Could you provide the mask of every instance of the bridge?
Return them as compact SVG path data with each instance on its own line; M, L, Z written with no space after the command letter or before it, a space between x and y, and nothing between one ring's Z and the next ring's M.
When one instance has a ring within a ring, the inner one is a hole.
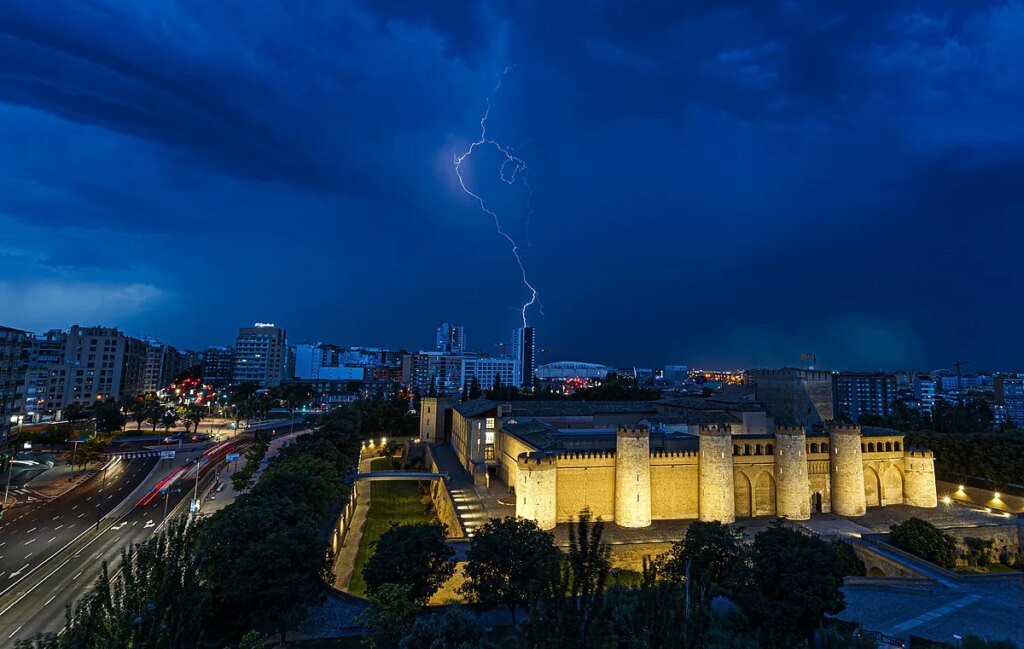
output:
M450 477L448 473L439 473L419 471L375 471L364 473L358 473L351 477L351 482L364 481L368 482L379 481L414 480L443 480L447 481Z

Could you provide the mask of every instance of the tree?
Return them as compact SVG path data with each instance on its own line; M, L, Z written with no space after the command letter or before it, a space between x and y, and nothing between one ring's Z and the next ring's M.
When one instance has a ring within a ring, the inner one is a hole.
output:
M92 589L68 614L68 623L64 633L35 639L28 646L50 649L77 649L81 647L108 649L127 647L142 649L162 649L166 647L195 647L201 644L205 622L209 614L210 591L203 578L204 557L197 547L198 528L179 517L170 522L167 528L145 542L122 550L119 579L113 581L104 562L101 575Z
M64 408L63 415L66 420L72 423L76 423L89 418L89 413L85 405L79 402L75 401Z
M495 373L493 381L492 390L496 393L500 392L503 386L500 373Z
M416 620L410 631L399 642L400 649L493 649L494 645L484 639L485 631L474 615L458 605L447 608L441 615L436 613Z
M603 521L592 522L590 511L583 509L576 524L569 527L569 548L559 574L550 580L535 603L526 634L535 647L595 646L604 635L599 615L602 610L604 590L610 571L610 546L603 539Z
M843 572L839 557L832 544L815 537L775 524L755 536L750 553L751 587L745 588L738 596L748 616L760 630L763 646L768 647L788 648L798 645L801 640L812 641L814 631L820 627L826 614L836 615L846 607L842 590Z
M683 584L688 574L690 579L689 595L704 603L720 593L732 594L744 583L745 549L736 531L717 521L708 522L694 521L688 527L684 538L674 543L670 551L662 557L661 577Z
M177 414L170 410L165 410L160 419L160 422L166 432L178 422Z
M541 530L533 521L520 518L491 519L476 531L467 552L464 574L466 580L460 588L460 592L472 600L488 607L501 605L508 608L515 628L517 607L529 604L538 596L543 586L557 576L560 553L554 545L552 534Z
M476 399L482 396L482 391L478 379L474 376L471 381L469 391L469 399L472 400Z
M238 649L262 649L265 645L265 640L261 634L254 630L249 630L241 639L238 644Z
M424 603L454 574L455 564L449 561L455 551L446 543L444 526L436 524L423 524L401 525L395 523L376 540L374 552L363 568L363 574L368 593L373 594L386 584L409 585L409 596L419 603Z
M420 605L412 596L412 586L386 583L369 596L370 604L357 618L367 632L363 640L373 649L391 649L397 647L402 638L412 630Z
M834 546L839 556L844 576L866 576L866 566L864 562L856 553L851 544L840 540L835 540Z
M186 433L190 431L194 432L198 432L198 427L204 417L203 408L194 404L190 404L181 408L179 412L180 418L186 429Z
M890 542L896 547L947 569L954 569L956 562L956 543L953 537L940 531L931 523L914 517L890 528Z
M149 416L150 408L150 402L145 398L139 397L132 403L131 412L131 418L137 425L137 430L141 430L142 423L146 423Z
M109 401L97 400L92 407L93 412L96 422L96 431L102 433L106 433L123 430L127 420L126 416L122 412L120 405L113 401Z

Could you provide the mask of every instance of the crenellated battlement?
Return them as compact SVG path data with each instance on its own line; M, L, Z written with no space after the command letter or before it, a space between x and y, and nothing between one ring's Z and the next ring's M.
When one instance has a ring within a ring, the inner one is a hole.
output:
M667 459L690 458L696 459L699 458L699 451L663 451L652 451L650 454L651 459Z
M631 428L633 427L619 427L617 430L617 437L636 438L634 439L649 438L649 430L645 427Z
M599 460L615 459L617 453L613 450L560 450L555 452L553 456L555 460Z
M786 426L775 426L775 436L800 437L806 437L806 431L804 426Z
M913 458L934 458L934 452L930 450L922 449L906 450L903 456Z
M861 430L860 426L843 422L839 422L835 420L829 420L824 423L824 427L827 432L831 434L851 435L861 436Z
M520 471L531 471L555 469L557 466L556 458L547 454L539 455L541 454L522 453L517 459L517 465Z
M704 424L699 426L699 436L716 437L731 437L732 433L731 426L727 424Z

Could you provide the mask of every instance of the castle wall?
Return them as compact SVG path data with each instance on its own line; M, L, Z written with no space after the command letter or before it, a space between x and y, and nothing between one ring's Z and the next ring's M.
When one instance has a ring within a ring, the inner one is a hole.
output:
M719 521L725 523L731 523L735 521L733 450L731 435L728 427L709 426L701 428L699 433L698 508L699 519L703 521Z
M550 455L530 454L531 447L508 434L501 439L499 470L503 478L516 487L516 514L536 521L545 529L578 519L580 512L588 508L593 517L625 527L643 527L655 520L713 520L730 523L738 517L777 516L806 521L815 512L860 516L870 507L904 503L928 508L937 505L932 453L899 451L894 438L861 438L859 427L831 425L827 439L819 435L808 439L802 429L780 427L773 438L733 437L728 427L702 426L699 433L699 451L650 451L648 434L643 430L619 429L617 451L565 450Z
M644 428L619 428L616 437L615 472L615 523L620 526L633 528L650 526L652 513L651 508L652 491L651 487L650 442L648 430Z
M569 522L577 520L580 512L584 509L589 509L592 517L607 521L615 520L615 454L611 452L580 451L563 453L557 456L558 474L557 499L557 522Z
M905 475L904 494L906 503L917 507L937 507L937 495L934 468L934 454L929 451L909 451L904 454L903 462Z
M777 512L778 516L794 520L807 520L810 516L810 487L806 446L806 436L803 427L789 428L778 427L775 434L775 444L774 469L777 487Z
M541 529L553 529L557 521L557 466L555 460L549 456L535 457L523 456L519 461L516 486L516 515L536 522Z
M651 454L650 465L651 469L651 501L652 505L651 516L654 520L694 519L698 517L699 506L698 489L698 453L688 452L656 452Z
M498 462L498 477L508 485L517 485L518 459L520 455L538 450L523 442L514 436L498 432L496 436L496 458Z
M829 428L829 434L832 500L832 512L844 516L862 516L866 510L863 458L861 448L860 427L836 425Z

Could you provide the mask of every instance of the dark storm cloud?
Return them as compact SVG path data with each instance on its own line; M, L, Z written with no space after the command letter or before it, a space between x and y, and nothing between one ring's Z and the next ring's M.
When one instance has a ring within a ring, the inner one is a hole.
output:
M356 343L427 345L434 320L464 320L476 345L506 336L523 290L503 242L454 182L450 158L478 133L478 121L498 72L515 64L492 103L489 133L517 146L529 162L536 209L525 260L549 313L538 321L544 345L566 356L611 363L716 362L791 364L806 350L833 366L941 365L956 349L990 365L1024 358L988 335L994 308L1006 331L1024 326L1015 258L1024 234L1024 121L1024 8L1018 2L592 2L413 2L59 2L47 7L23 0L0 4L0 129L8 147L0 155L0 226L7 217L34 272L101 279L133 296L135 322L202 345L252 318L287 321L294 335ZM493 178L480 156L466 172L514 230L525 235L522 197ZM26 262L0 256L0 273L27 277ZM201 306L208 319L172 318ZM53 226L74 225L75 235L45 233ZM245 263L254 259L278 261L266 270ZM165 312L142 313L159 300Z

